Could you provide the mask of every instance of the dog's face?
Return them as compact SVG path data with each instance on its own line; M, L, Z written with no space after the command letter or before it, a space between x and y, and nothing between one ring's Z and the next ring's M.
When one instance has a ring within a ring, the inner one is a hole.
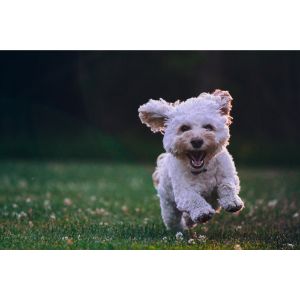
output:
M198 98L191 98L183 102L169 103L163 100L151 100L139 108L139 114L141 121L151 128L152 131L157 132L157 131L164 132L163 144L166 151L171 153L179 159L182 160L193 173L199 173L204 169L207 162L219 152L223 147L227 145L230 136L229 131L229 125L231 122L230 112L232 99L230 95L227 91L216 90L213 94L202 93Z

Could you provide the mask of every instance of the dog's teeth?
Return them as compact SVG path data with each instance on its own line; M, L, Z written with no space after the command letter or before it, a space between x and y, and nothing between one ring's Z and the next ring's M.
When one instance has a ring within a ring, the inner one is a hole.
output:
M198 167L199 166L201 166L203 162L202 160L200 161L196 161L194 160L192 161L194 165Z

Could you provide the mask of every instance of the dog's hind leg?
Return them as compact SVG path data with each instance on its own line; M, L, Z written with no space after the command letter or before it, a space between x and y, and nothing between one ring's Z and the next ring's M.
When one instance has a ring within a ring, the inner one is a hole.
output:
M174 196L170 178L168 173L166 161L168 154L164 153L158 156L157 162L157 166L155 171L152 176L155 188L157 189L158 195L160 199L160 203L161 211L162 218L165 225L169 230L180 231L183 229L181 222L182 212L177 209L176 204L174 200Z
M168 229L174 231L180 231L184 229L182 225L181 218L182 220L182 212L179 211L176 206L175 202L173 202L166 198L160 196L161 215L164 223L167 228Z

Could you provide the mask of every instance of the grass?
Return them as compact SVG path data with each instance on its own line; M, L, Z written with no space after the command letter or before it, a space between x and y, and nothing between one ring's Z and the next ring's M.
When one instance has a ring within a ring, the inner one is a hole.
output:
M238 216L222 211L206 224L199 226L181 237L165 230L160 215L159 203L151 181L153 166L128 164L82 163L78 162L58 163L10 161L0 163L0 249L241 249L300 249L300 170L292 169L259 169L239 168L242 185L241 197L245 200L246 208Z

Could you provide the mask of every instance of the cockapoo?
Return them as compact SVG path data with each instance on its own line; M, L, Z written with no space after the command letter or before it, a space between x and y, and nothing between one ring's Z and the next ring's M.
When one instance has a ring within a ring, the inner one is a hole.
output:
M163 145L166 152L158 156L156 169L153 175L153 181L159 197L163 221L168 229L175 230L189 229L199 223L203 223L212 218L216 211L211 204L217 199L218 206L229 212L237 212L243 208L244 204L238 195L240 188L239 180L233 160L226 147L230 137L229 129L232 119L230 115L232 98L228 91L217 90L211 94L205 92L194 98L181 102L169 103L162 99L158 100L150 100L145 104L139 107L139 118L154 132L160 132L164 134Z

